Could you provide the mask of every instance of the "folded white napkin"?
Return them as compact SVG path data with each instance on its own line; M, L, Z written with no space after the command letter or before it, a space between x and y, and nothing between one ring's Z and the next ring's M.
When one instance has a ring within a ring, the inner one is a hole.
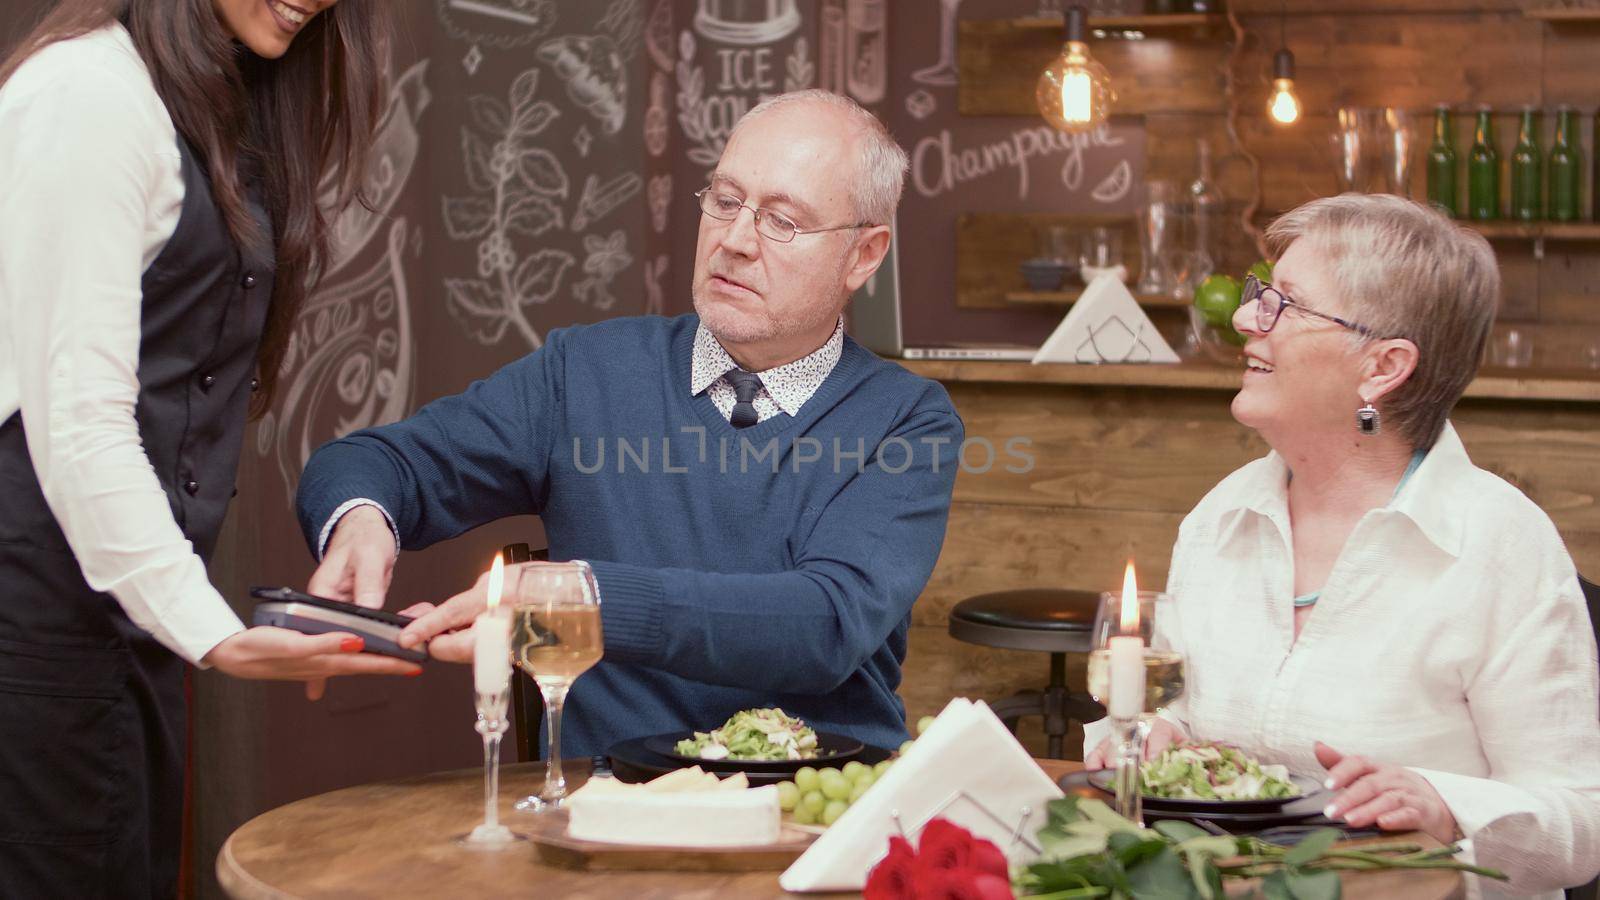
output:
M1086 363L1179 363L1178 356L1156 330L1148 316L1122 282L1113 275L1103 273L1089 284L1068 313L1032 359L1035 364L1050 362Z
M929 728L900 759L780 876L780 886L789 891L861 890L872 867L887 853L888 839L903 827L915 846L919 828L937 814L993 842L1018 861L1031 857L1031 852L1011 842L1018 829L1030 840L1047 819L1045 804L1063 794L984 703L953 699ZM964 791L968 798L951 798ZM892 815L899 812L899 827Z

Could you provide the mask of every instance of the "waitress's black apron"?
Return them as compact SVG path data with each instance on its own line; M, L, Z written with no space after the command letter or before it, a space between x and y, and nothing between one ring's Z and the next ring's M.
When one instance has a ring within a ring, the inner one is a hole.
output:
M186 745L185 663L130 621L114 598L91 589L40 491L19 412L0 425L0 898L172 897L176 893L181 836ZM185 190L181 216L172 237L143 276L136 418L142 443L169 501L170 513L201 557L209 561L232 493L258 349L273 286L271 256L243 256L229 235L199 160L179 139ZM266 230L266 212L252 199L249 209ZM63 298L41 296L12 301L59 303ZM75 326L91 330L98 324L84 315Z

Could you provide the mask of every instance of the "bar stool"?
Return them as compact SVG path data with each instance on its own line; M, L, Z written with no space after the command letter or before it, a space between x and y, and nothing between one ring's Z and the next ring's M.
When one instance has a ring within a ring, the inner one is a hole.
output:
M1104 717L1104 709L1086 693L1070 690L1065 677L1065 654L1090 652L1094 619L1099 599L1097 592L1065 589L1027 589L981 594L956 603L949 615L948 634L961 641L994 648L1047 652L1051 655L1049 681L1045 690L1025 690L990 707L1014 734L1020 716L1043 715L1048 758L1063 759L1063 743L1070 721L1089 722Z

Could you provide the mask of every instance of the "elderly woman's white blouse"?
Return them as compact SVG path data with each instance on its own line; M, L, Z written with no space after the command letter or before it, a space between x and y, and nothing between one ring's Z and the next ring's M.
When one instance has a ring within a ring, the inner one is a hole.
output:
M1195 739L1231 742L1247 752L1322 778L1312 745L1319 740L1343 752L1412 768L1429 780L1450 807L1477 862L1507 871L1520 894L1584 882L1600 871L1600 708L1595 641L1571 559L1549 517L1513 486L1471 463L1453 427L1449 426L1389 507L1369 511L1354 528L1297 640L1293 631L1293 561L1285 463L1275 452L1234 472L1209 493L1183 521L1174 551L1169 586L1173 608L1157 618L1156 643L1169 643L1187 656L1187 693L1169 712ZM1502 893L1489 881L1472 879L1487 897Z

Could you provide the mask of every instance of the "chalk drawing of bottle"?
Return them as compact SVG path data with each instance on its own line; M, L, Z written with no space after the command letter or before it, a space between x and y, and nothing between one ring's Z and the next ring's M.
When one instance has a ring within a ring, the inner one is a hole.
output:
M849 93L866 105L883 100L886 84L886 26L885 0L847 0L846 54Z
M940 31L939 60L934 64L914 72L912 78L919 83L940 86L956 85L958 80L958 70L956 62L956 24L957 12L962 0L940 0Z
M845 0L826 0L820 12L818 83L821 89L834 93L843 94L847 89L846 45L845 41L846 25Z
M801 19L795 0L698 0L697 11L693 21L694 30L709 40L738 45L758 45L772 43L786 37L800 27Z

